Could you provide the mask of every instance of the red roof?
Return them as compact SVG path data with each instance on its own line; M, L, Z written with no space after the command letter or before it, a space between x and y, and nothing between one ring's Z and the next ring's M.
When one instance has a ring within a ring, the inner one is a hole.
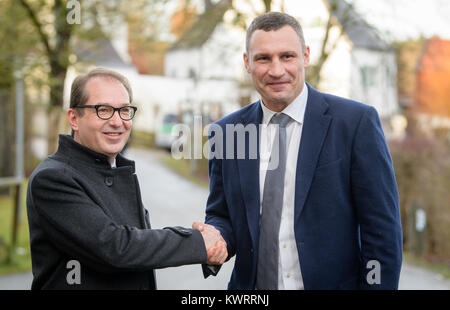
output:
M450 117L450 41L435 37L428 40L426 44L422 55L418 65L416 96L417 107L423 112L429 114L435 114Z

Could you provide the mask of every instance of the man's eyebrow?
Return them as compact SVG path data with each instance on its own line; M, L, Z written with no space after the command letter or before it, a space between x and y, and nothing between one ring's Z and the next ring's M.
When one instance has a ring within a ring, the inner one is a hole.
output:
M112 104L110 103L104 102L100 102L96 104L99 105L107 105L112 106ZM123 106L131 105L131 103L120 103L119 105L122 107Z
M256 54L255 55L254 53L253 58L262 57L269 57L269 53L258 53Z
M296 51L292 50L287 50L285 51L279 52L278 55L284 55L289 54L298 55L298 53ZM263 53L257 53L253 55L253 58L262 57L270 57L271 54L270 53L266 53L262 52Z

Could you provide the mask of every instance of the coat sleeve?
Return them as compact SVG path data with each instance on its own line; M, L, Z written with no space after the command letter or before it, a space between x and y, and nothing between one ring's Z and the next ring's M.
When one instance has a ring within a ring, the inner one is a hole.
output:
M206 211L206 218L205 223L210 224L220 231L221 234L227 244L228 260L235 254L235 245L232 228L230 220L226 198L223 186L222 167L222 159L212 158L209 162L210 192L207 202ZM203 271L205 278L211 275L217 275L220 269L219 265L212 268L203 265Z
M353 143L351 173L352 194L360 229L360 241L362 265L360 284L362 289L397 289L402 259L402 232L400 216L398 191L392 161L377 112L374 108L369 107L361 118Z
M151 269L207 262L206 249L200 232L196 230L174 227L167 229L144 229L116 224L99 205L95 203L77 181L60 169L48 168L39 172L30 180L28 200L29 215L34 216L33 220L38 222L46 237L56 248L101 272L114 272L122 270L142 271Z

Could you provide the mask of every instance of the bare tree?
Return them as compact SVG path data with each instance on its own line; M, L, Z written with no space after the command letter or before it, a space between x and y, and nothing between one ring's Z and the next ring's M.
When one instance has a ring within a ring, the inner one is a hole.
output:
M58 130L58 126L61 113L60 112L63 102L63 94L65 77L69 66L69 43L73 32L74 26L66 22L66 17L68 13L67 9L66 2L61 0L55 0L51 9L51 13L54 18L54 34L52 38L45 29L45 24L39 19L38 14L39 10L44 8L36 6L32 6L27 0L19 0L19 2L27 12L32 23L40 39L40 43L44 46L46 56L50 70L49 78L50 94L50 111L49 134L49 152L53 152L56 147L56 138ZM38 6L43 6L42 1Z
M314 88L319 86L321 78L321 70L328 59L331 53L335 50L337 45L347 29L349 29L355 21L354 8L353 4L349 4L344 0L324 0L324 2L327 6L328 10L328 15L324 29L325 34L321 44L318 60L307 68L307 73L308 81ZM330 36L332 28L336 26L339 30L338 35L333 38Z
M77 1L80 5L81 1L58 0L48 1L18 0L19 5L25 10L39 40L42 54L47 61L44 65L48 67L48 82L50 96L49 103L49 114L48 153L52 152L56 149L57 137L62 117L64 83L68 68L71 66L70 56L73 52L74 39L95 40L101 37L107 37L113 30L117 17L123 17L122 20L126 20L133 10L151 7L156 4L164 4L168 0L149 0L130 3L122 0L111 0L107 1L94 0L82 2L81 24L68 22L68 17L72 10L71 4ZM100 19L107 20L108 28L101 26ZM142 28L146 24L144 19Z

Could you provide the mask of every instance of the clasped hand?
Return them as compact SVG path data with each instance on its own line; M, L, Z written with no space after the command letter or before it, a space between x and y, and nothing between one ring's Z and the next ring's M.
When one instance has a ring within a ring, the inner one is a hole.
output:
M213 226L196 221L192 224L192 228L199 230L202 234L207 252L207 264L212 265L219 265L223 264L228 256L227 245L225 241L222 237L219 231Z

